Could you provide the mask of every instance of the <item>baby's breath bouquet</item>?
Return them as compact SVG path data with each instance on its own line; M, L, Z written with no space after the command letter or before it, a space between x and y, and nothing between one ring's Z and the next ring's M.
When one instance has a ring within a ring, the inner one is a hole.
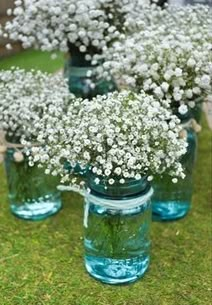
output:
M57 107L65 107L66 100L65 98L68 94L68 87L66 81L57 75L53 76L37 71L31 71L27 72L18 68L13 68L15 69L4 71L5 70L0 71L0 130L4 132L8 141L19 144L22 136L32 141L36 140L36 135L35 122L39 122L45 112L48 111L51 113L51 108L53 104Z
M144 24L136 23L142 30L131 35L122 41L115 42L104 54L105 61L102 67L98 67L98 72L102 75L107 76L107 70L124 84L139 92L141 89L148 93L153 94L158 98L163 98L170 99L174 109L179 108L181 113L184 114L188 108L193 108L211 92L212 86L212 36L211 27L212 29L211 9L206 6L188 6L177 8L168 8L161 10L155 7L154 9L146 9L144 13L146 17ZM188 107L179 107L184 104Z
M77 191L84 195L85 201L84 225L85 231L85 262L87 270L91 275L104 282L114 284L134 281L143 275L149 264L149 250L150 246L149 233L151 218L151 205L150 198L152 194L150 182L155 174L167 172L174 184L179 179L184 178L184 173L180 162L181 156L185 154L187 145L185 139L181 137L180 120L169 110L169 101L165 100L159 102L154 97L143 92L138 94L126 91L119 93L111 93L106 96L99 96L91 100L75 99L69 106L66 113L58 109L53 113L45 115L37 126L37 142L41 145L32 148L30 164L36 163L46 168L46 174L61 175L61 183L67 187L61 188ZM77 165L87 170L83 180L78 178L74 169ZM70 164L69 169L65 164Z
M40 169L36 166L30 168L28 158L27 151L40 144L36 142L37 134L37 124L47 111L50 115L57 108L65 109L72 96L69 93L67 83L59 76L51 76L47 74L33 71L27 72L20 69L13 69L8 71L0 71L0 160L4 161L8 182L10 205L11 210L16 216L26 219L42 219L57 212L61 208L61 203L59 193L56 188L58 183L58 179L44 174L44 170ZM27 147L20 142L22 138L26 139L32 143Z
M186 179L173 186L168 176L164 174L162 178L159 172L156 176L154 182L155 193L153 197L153 213L156 220L171 220L178 219L185 216L191 208L193 177L193 168L195 163L197 144L195 131L200 131L201 127L197 124L195 120L199 119L201 107L203 100L211 93L212 87L212 31L211 7L203 6L187 6L178 8L168 8L161 10L158 8L151 9L147 8L144 13L145 18L139 23L135 18L135 32L122 41L118 41L101 56L105 58L103 66L98 68L99 74L107 77L108 71L120 82L120 86L130 87L137 92L143 90L159 99L168 99L172 110L181 120L185 129L184 134L187 139L188 145L187 153L182 159L183 166L185 169Z
M46 172L55 175L61 175L63 183L67 183L72 186L77 182L75 178L73 179L74 170L64 168L64 160L70 163L72 169L78 164L83 168L89 167L89 169L95 176L95 181L97 185L102 178L106 186L111 185L118 181L121 184L125 183L125 179L135 179L137 180L146 175L150 181L153 174L158 173L162 173L166 171L172 176L175 182L176 177L183 177L183 170L179 161L181 156L185 153L186 149L185 140L180 138L181 129L178 118L170 113L169 106L169 101L164 100L160 103L152 97L143 92L139 94L130 93L126 91L92 99L91 101L78 99L71 102L65 114L60 108L56 109L54 113L46 113L35 127L37 136L36 141L40 146L32 148L31 162L38 162L42 165L48 166Z
M61 50L62 52L66 52L70 46L78 47L81 52L90 53L100 51L106 47L112 41L118 38L124 29L124 25L127 15L137 7L142 7L148 0L143 1L137 0L130 1L126 0L83 0L79 1L71 0L15 0L15 9L8 9L8 15L14 15L13 21L8 21L2 29L2 34L7 37L13 40L20 40L24 48L35 47L47 51Z

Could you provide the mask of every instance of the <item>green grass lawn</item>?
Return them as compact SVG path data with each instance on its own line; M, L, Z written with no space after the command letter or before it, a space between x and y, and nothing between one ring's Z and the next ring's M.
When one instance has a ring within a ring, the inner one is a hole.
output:
M64 55L61 53L57 53L57 58L54 60L51 59L51 55L47 52L43 52L34 50L28 50L19 53L6 58L0 58L0 69L9 69L13 66L17 66L24 69L28 70L33 69L44 71L51 73L55 72L63 67L64 61Z
M195 171L195 187L193 199L193 208L187 217L177 222L163 223L152 223L152 245L151 266L145 277L134 284L127 286L119 286L115 287L102 284L89 277L84 268L83 257L83 202L79 195L71 193L64 194L63 199L64 206L61 212L55 216L45 221L33 223L20 220L10 214L7 199L7 190L3 167L0 167L0 200L1 204L0 215L0 304L5 305L211 305L212 289L211 285L212 275L211 246L210 242L211 232L211 161L211 133L204 122L204 127L199 137L199 146L198 159ZM36 61L28 59L32 64Z

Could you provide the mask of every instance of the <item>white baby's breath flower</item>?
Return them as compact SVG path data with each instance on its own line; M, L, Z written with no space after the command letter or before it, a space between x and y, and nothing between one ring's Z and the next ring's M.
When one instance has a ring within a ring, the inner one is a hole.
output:
M173 178L172 181L175 185L178 181L178 179L177 178Z
M186 105L181 105L178 110L180 114L185 115L188 111L188 106Z
M6 49L8 50L12 50L12 46L9 42L7 45L6 43Z
M112 185L116 182L115 181L114 179L109 179L109 181L108 181L110 185Z
M125 183L125 179L120 179L119 183L120 181L120 184L124 184Z
M161 87L164 92L168 92L169 86L170 85L166 82L163 82L161 85Z
M192 58L190 58L187 62L188 67L194 68L193 67L196 65L196 61Z

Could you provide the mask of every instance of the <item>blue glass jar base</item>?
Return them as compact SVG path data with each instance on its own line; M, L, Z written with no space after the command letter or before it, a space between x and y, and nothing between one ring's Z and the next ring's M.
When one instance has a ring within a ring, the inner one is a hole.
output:
M85 256L85 265L88 272L91 276L100 281L107 284L117 285L130 283L134 282L143 276L147 270L149 265L149 256L142 256L134 258L124 259L117 259L105 258L89 256Z
M157 202L158 203L153 203L153 220L156 221L169 221L176 220L182 218L186 216L190 210L191 206L191 204L187 202L183 203L183 202L178 203L174 202L167 202L163 203Z
M34 202L28 202L21 204L23 205L12 204L10 205L10 209L12 213L12 214L21 219L35 221L37 221L45 219L59 212L62 207L62 204L60 198L48 196L44 196L46 197L41 198L40 197L38 201L34 200L32 201Z

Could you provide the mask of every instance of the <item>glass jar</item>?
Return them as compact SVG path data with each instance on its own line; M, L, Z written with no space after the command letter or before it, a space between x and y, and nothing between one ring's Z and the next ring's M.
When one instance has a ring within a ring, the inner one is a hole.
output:
M56 189L59 182L58 178L45 174L43 169L36 166L30 167L28 163L27 156L23 154L23 153L12 148L8 148L5 155L5 167L8 185L8 193L11 212L16 216L22 219L31 220L42 220L58 212L61 208L61 199L60 192Z
M90 62L85 59L85 53L80 53L77 49L72 47L72 50L70 50L70 56L67 60L65 64L64 75L68 80L70 92L71 92L77 97L92 99L94 97L98 95L103 95L113 91L117 90L117 86L113 80L99 79L98 78L94 71L95 68L92 66Z
M190 109L192 118L194 118L197 123L199 124L201 120L202 115L203 103L203 99L202 98L196 99L195 103L195 107Z
M155 177L153 181L154 194L152 199L153 209L153 220L160 221L164 221L175 220L183 217L187 214L191 207L191 203L193 190L193 170L196 158L197 144L197 137L195 131L190 127L185 128L187 135L187 139L188 145L186 154L182 157L181 162L183 166L184 170L186 176L185 179L178 179L178 183L174 184L172 181L171 177L167 175Z
M88 183L92 192L85 197L85 212L84 219L85 237L84 241L85 251L85 266L90 275L104 283L113 284L121 284L133 282L144 275L149 265L150 257L150 227L152 210L151 209L151 199L152 190L146 179L138 181L130 180L123 185L115 184L106 188L103 179L98 186L88 176Z

